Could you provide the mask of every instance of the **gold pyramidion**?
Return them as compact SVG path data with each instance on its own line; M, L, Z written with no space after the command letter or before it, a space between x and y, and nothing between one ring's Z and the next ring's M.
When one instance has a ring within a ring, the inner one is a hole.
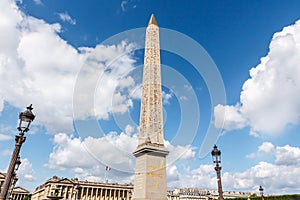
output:
M154 16L154 14L152 14L148 25L153 24L157 26L158 26L157 22Z

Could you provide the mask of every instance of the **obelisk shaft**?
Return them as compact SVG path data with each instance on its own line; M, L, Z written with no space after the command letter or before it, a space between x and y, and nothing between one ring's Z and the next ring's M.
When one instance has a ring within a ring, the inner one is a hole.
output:
M135 200L167 200L166 168L166 156L168 152L164 147L163 123L162 110L162 98L161 75L160 57L159 36L159 31L157 23L153 14L146 30L146 37L144 61L142 94L140 120L140 127L138 147L134 153L133 153L136 158L135 178L133 198Z
M139 145L143 145L145 142L149 142L160 145L164 146L163 137L163 128L162 105L162 96L161 81L160 58L159 33L159 29L155 19L153 14L146 30L146 41L145 45L144 66L143 76L142 97L141 103L140 124L139 141Z

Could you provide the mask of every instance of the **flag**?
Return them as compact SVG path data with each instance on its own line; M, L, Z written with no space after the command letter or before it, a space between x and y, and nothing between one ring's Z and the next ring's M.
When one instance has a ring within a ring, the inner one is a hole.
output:
M110 171L112 169L108 166L106 166L106 171Z

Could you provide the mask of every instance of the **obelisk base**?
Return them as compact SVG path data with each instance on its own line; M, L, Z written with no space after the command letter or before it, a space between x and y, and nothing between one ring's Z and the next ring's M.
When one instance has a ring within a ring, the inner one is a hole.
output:
M156 146L152 144L153 145L146 145L139 148L133 153L136 158L135 181L134 187L133 200L167 200L166 167L165 169L166 163L166 156L169 152L165 148L160 146Z

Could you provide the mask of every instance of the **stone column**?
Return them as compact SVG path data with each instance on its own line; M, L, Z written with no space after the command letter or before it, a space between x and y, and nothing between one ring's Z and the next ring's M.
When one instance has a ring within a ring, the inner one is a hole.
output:
M92 186L91 188L91 195L90 199L94 200L93 193L94 192L94 188Z
M81 187L81 192L80 199L83 200L84 188L85 187Z
M103 188L100 188L100 200L103 200L102 196L103 194Z
M95 199L97 200L98 198L99 188L96 188L96 192Z

